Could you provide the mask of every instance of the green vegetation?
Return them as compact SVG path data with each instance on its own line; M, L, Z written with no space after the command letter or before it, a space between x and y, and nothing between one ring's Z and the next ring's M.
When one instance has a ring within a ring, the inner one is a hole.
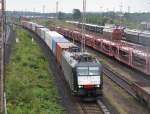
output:
M6 85L7 102L8 114L63 114L64 110L61 106L59 102L59 99L57 90L53 82L54 81L51 70L49 70L47 59L43 56L42 50L39 48L35 42L32 42L31 37L27 32L21 29L17 29L17 36L19 39L19 43L17 43L13 49L12 53L11 62L8 66L7 64L6 73Z

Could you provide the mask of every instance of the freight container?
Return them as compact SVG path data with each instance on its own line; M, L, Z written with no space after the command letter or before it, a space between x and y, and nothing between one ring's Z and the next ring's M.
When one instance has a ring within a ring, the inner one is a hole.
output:
M38 25L37 25L35 29L35 32L38 33L38 28L46 28L44 26Z
M52 50L52 39L55 38L53 39L62 38L60 37L65 38L63 36L54 31L47 31L45 34L45 41L49 48Z
M35 31L36 29L37 24L35 23L31 23L32 27L32 29L31 27L32 31Z
M139 43L144 46L150 46L150 32L141 32L139 36Z
M66 39L62 37L61 38L59 37L57 38L53 38L52 41L52 50L54 55L56 55L56 47L57 43L66 43L70 42Z
M50 49L53 50L53 45L55 44L52 44L52 40L55 39L56 40L57 39L61 41L63 39L67 40L64 38L65 37L60 34L54 31L47 31L45 37L45 39L50 43L46 45L49 45ZM55 47L56 47L56 46L55 45Z
M37 28L37 32L35 33L39 34L37 35L41 37L41 28Z
M56 58L58 63L61 64L62 60L61 62L62 58L63 51L69 49L69 47L74 46L75 46L73 43L69 42L67 43L57 43L56 52Z
M26 27L29 29L31 29L32 26L30 21L29 23L27 23Z
M41 38L45 41L45 40L46 34L45 36L46 32L51 31L49 29L45 28L40 28L39 31L40 29L39 33L38 33Z

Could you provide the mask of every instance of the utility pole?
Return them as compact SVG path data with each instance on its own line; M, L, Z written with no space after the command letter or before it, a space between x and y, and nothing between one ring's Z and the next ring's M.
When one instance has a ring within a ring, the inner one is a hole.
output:
M86 51L85 50L85 30L86 16L86 0L83 0L83 7L82 20L82 42L81 44L82 52Z
M128 13L130 13L130 6L128 6Z
M58 15L59 5L59 1L57 0L56 3L56 21L58 19Z
M45 5L43 5L42 9L43 15L45 12Z
M123 11L122 13L123 5L123 1L121 1L120 6L120 16L119 14L120 18L120 27L122 24L122 15Z
M44 4L42 8L43 12L42 10L44 18L45 18L45 6Z
M5 13L5 2L4 0L0 0L0 25L1 29L0 34L1 32L0 37L0 47L1 45L0 50L0 59L1 57L0 62L0 113L3 114L5 110L4 103L4 49L5 45L4 43L6 34L5 33L5 20L6 22Z

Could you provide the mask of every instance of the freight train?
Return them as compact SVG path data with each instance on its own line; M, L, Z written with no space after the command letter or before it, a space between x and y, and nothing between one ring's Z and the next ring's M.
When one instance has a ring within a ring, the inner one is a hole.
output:
M119 38L119 40L123 40L129 42L142 45L145 46L149 46L150 48L150 32L147 31L135 30L121 27L121 28L118 26L119 27L115 26L110 27L104 26L102 26L90 24L84 23L85 28L86 30L102 34L105 38L110 39L118 40ZM73 24L80 28L81 28L83 24L75 21L65 21L68 23ZM117 39L116 39L115 39L114 35L118 36Z
M54 31L50 31L50 30L42 26L35 23L30 22L26 21L22 21L22 26L38 35L47 45L49 48L49 49L53 54L56 58L56 60L58 64L61 68L64 74L64 76L71 90L73 95L77 96L94 97L102 95L102 91L103 81L102 74L103 70L102 65L94 56L89 53L85 52L81 52L80 48L66 39L65 37L58 33Z

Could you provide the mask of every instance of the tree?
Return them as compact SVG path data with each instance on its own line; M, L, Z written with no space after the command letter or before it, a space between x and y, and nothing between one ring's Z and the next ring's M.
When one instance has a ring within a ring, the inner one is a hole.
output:
M61 12L58 12L58 19L60 19L60 20L65 18L65 13Z
M77 20L81 18L81 11L78 9L73 9L73 19Z

